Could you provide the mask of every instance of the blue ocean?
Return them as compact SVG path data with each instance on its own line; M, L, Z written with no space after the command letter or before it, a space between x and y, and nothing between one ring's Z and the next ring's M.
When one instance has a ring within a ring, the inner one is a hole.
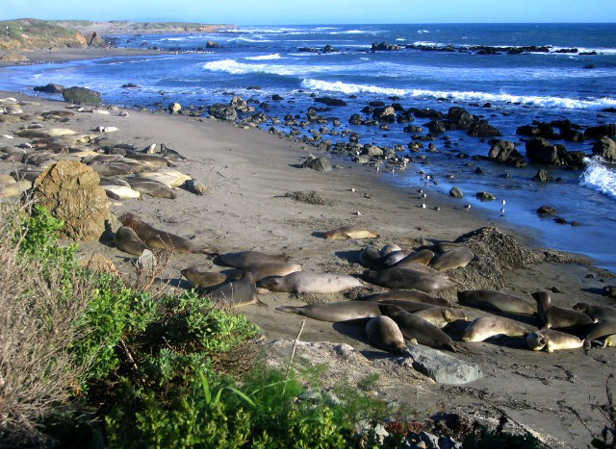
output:
M524 154L523 136L516 135L516 128L536 122L567 120L584 128L616 122L616 26L612 24L431 24L427 25L280 26L243 28L210 34L116 36L119 47L156 48L172 52L157 56L129 57L8 68L1 71L0 88L32 94L32 87L49 83L87 86L104 93L104 102L131 107L164 107L174 102L197 107L229 102L232 94L270 104L266 115L282 118L290 114L304 118L309 107L320 107L319 115L341 120L339 131L349 130L359 134L362 142L380 146L409 145L412 135L403 131L405 124L391 123L389 129L349 124L350 115L360 112L370 101L397 102L405 108L430 108L445 112L454 105L486 119L502 133L502 138L521 144L517 148ZM547 169L559 181L542 183L531 180L541 166L515 168L472 157L488 155L490 140L467 136L464 131L447 131L447 142L440 136L434 142L437 152L428 152L428 142L406 171L381 169L382 180L404 189L417 185L446 194L454 184L467 194L455 207L470 204L494 225L507 224L523 228L539 245L585 254L595 259L597 265L616 271L616 167L591 157L583 170ZM540 218L535 209L544 204L553 206L568 223L577 222L578 226L556 223L553 218ZM571 151L585 151L591 156L592 141L574 142L553 140ZM327 107L314 101L316 96L342 99L347 105ZM490 191L499 200L485 203L474 198L477 191ZM370 51L373 43L383 42L401 47L392 51ZM349 141L342 134L323 136L330 141ZM415 119L413 125L422 126L431 119ZM220 48L205 48L208 41L219 43ZM138 84L138 89L121 88L124 83ZM273 102L272 95L279 95L283 100ZM331 46L335 51L323 52L325 46Z

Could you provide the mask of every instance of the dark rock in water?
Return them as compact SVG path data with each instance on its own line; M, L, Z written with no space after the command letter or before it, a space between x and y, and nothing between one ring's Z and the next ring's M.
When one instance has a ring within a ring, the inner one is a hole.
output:
M567 220L561 217L557 217L553 220L558 224L560 224L564 225L568 223Z
M422 128L424 127L413 125L409 125L403 128L404 133L405 132L410 133L422 133L424 129Z
M211 49L215 49L222 48L222 45L218 44L217 42L211 41L207 41L206 46L206 48Z
M237 110L230 105L220 104L214 104L208 108L208 113L212 116L220 120L233 121L237 119Z
M357 125L361 125L364 124L364 120L365 121L362 115L357 113L355 114L354 114L350 117L349 122L351 124Z
M368 104L368 106L373 107L384 107L385 105L386 104L382 101L370 101ZM372 112L372 110L368 111L371 112Z
M330 53L339 52L339 50L334 47L333 46L328 44L329 45L325 45L322 51L325 53Z
M595 143L592 148L593 154L598 155L610 162L616 162L616 142L608 137L603 137Z
M317 102L325 104L329 106L346 106L347 104L345 101L340 99L328 97L321 97L319 98L315 98L314 102Z
M303 164L303 168L310 168L317 171L327 172L332 170L331 162L327 159L322 157L318 158L312 155L309 155Z
M396 119L396 114L395 110L391 105L386 107L380 108L375 109L373 113L373 119L379 121L394 122Z
M611 124L607 125L602 125L594 127L587 128L584 132L584 137L592 139L599 139L604 136L609 137L616 136L616 124Z
M502 135L498 129L492 126L485 120L480 120L472 124L467 134L474 137L493 137Z
M496 197L492 194L488 192L482 191L483 192L478 192L476 195L477 198L483 201L491 201L496 200Z
M140 86L136 84L132 83L127 83L120 86L123 88L139 88Z
M437 134L444 133L448 129L444 122L440 120L433 120L426 124L426 126L430 131L432 133Z
M273 101L281 101L285 99L281 96L277 94L273 94L275 95L271 95L273 96L271 97Z
M455 186L451 188L449 192L449 195L455 198L462 198L464 197L464 193L457 187L456 188Z
M90 89L81 87L71 87L63 90L62 94L65 101L70 103L79 105L83 104L90 105L99 105L101 102L101 95L100 93Z
M537 137L526 143L526 154L530 161L534 163L548 164L551 165L562 165L567 158L566 155L566 151L563 146L550 144L545 138Z
M488 157L492 160L516 167L523 167L527 165L522 155L517 151L513 142L502 140L491 141L492 145Z
M50 83L49 84L42 86L35 86L33 90L38 92L53 93L62 93L64 90L64 86L58 84Z
M408 111L418 118L425 118L437 120L444 118L444 114L439 111L434 110L429 108L422 109L414 108L410 108Z
M585 69L594 69L597 67L593 64L589 64L583 67Z
M554 180L554 178L550 175L548 171L544 169L539 169L535 176L531 179L539 182L550 182Z
M378 43L374 42L376 43L372 43L371 51L396 51L401 50L401 46L387 43L385 42Z
M537 209L537 214L542 215L554 215L557 213L556 209L551 206L547 205L543 205Z

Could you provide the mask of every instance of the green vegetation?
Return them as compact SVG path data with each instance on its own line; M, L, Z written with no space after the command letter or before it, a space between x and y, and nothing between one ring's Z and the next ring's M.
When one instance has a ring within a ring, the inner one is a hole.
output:
M0 48L15 48L18 46L23 46L27 47L39 41L46 42L50 45L52 41L61 40L65 41L69 40L77 42L76 33L74 29L63 27L49 21L38 20L34 19L17 19L19 20L0 21Z

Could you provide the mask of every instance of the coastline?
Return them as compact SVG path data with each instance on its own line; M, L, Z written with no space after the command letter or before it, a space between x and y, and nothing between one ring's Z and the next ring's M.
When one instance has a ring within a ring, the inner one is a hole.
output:
M139 56L162 55L170 53L162 50L135 49L127 48L107 47L109 48L70 48L46 50L41 49L37 50L33 50L23 49L12 52L26 57L28 61L4 61L0 60L0 68L5 67L28 65L42 64L63 63L72 61L91 60L104 58L117 57Z
M251 249L292 254L306 270L356 273L362 270L347 257L367 244L361 241L327 241L314 234L345 225L361 225L375 230L382 236L374 243L381 246L389 242L410 247L423 240L454 240L461 235L492 223L443 195L434 195L430 204L442 209L420 208L423 201L416 192L418 187L397 188L382 180L384 174L353 163L336 161L342 167L326 174L299 167L308 154L328 156L307 145L280 138L259 129L240 129L229 123L208 119L127 110L129 117L83 113L62 126L89 133L97 126L115 126L120 130L106 137L145 148L152 143L163 143L188 158L190 162L177 162L177 169L206 184L210 190L201 198L180 189L176 200L151 198L125 201L111 207L115 217L126 211L135 212L157 227L194 239L195 243L215 246L221 252ZM392 382L382 387L385 397L395 397L402 391L405 400L426 405L424 412L435 412L443 402L448 410L485 410L494 413L498 407L504 408L515 420L561 441L577 446L591 439L569 410L560 406L558 401L563 400L586 419L599 423L598 413L587 404L589 394L599 399L603 393L605 373L616 365L614 351L598 351L589 356L576 352L549 355L487 343L473 346L471 358L481 365L487 377L465 387L444 387L422 378L415 379L411 386ZM530 292L555 286L567 294L557 295L558 300L569 306L581 300L597 304L606 301L595 292L602 284L599 277L587 278L593 272L583 265L543 264L507 273L505 283L507 291L526 297ZM269 308L247 307L241 311L262 328L267 341L295 336L302 317L277 313L274 308L283 304L299 305L304 303L285 294L271 294L262 298ZM358 336L341 334L329 323L309 320L302 341L326 341L347 343L368 354L376 352ZM199 255L174 256L166 273L172 286L185 287L178 270L192 264L206 270L211 262ZM131 261L117 250L93 243L83 245L84 253L101 251L113 260L120 270L128 270ZM327 206L299 203L283 196L289 192L313 190L335 205ZM41 104L32 110L63 109L65 103L1 91L0 98L11 96ZM575 374L568 380L561 380L562 370L559 366ZM2 135L18 127L1 123ZM11 172L12 163L0 163L2 173ZM20 139L2 139L2 145L15 145ZM515 232L519 241L528 241L529 236ZM576 377L586 379L574 387ZM102 52L103 57L120 55ZM574 420L571 428L562 423ZM547 386L542 378L552 379Z

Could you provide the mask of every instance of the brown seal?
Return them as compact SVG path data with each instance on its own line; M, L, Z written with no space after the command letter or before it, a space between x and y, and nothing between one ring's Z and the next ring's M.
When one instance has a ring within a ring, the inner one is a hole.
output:
M439 328L420 317L414 315L405 311L399 307L391 305L381 304L379 306L381 314L390 317L396 322L405 338L408 340L415 340L419 343L436 348L444 348L449 349L455 352L455 348L452 339Z
M385 316L379 316L369 320L365 329L371 343L376 347L385 351L395 353L403 353L407 349L403 334L397 324L392 318Z
M153 179L133 178L128 180L131 188L143 194L147 194L153 197L157 197L169 199L175 199L176 195L171 188L167 185Z
M457 247L438 255L430 261L430 266L439 271L441 271L464 267L470 263L474 257L474 253L469 249L465 247Z
M251 304L256 304L262 306L268 306L260 301L257 295L257 291L254 280L250 273L246 272L241 279L232 281L215 288L208 293L208 295L213 301L231 306L235 308Z
M226 274L218 272L208 272L200 271L193 267L189 267L181 270L181 274L196 288L203 289L219 285L225 282L229 279Z
M362 266L369 269L375 270L379 270L385 267L384 261L382 255L380 251L376 246L372 245L368 245L362 249L359 254L359 261Z
M258 282L258 286L276 292L289 292L298 294L309 293L326 294L339 292L362 286L361 282L352 276L341 274L322 273L301 271L297 271L285 276L272 276L264 278Z
M545 292L538 291L532 294L533 298L537 301L537 306L538 316L543 328L565 328L574 326L592 324L593 320L587 315L583 313L558 307L553 305L550 295Z
M367 229L360 228L349 226L345 226L324 233L324 238L328 240L353 239L362 239L377 238L380 236L374 232Z
M419 264L427 266L429 265L431 261L435 256L434 252L428 249L424 249L417 252L410 254L395 265L397 267L406 268L408 264Z
M313 318L318 320L332 322L341 322L381 316L377 303L366 302L362 301L346 301L320 304L313 304L300 307L288 306L282 306L275 309L279 311L290 313L295 313Z
M548 329L544 329L528 333L526 340L528 348L537 351L544 350L548 352L553 352L554 350L569 349L573 349L582 348L584 341L573 335Z
M126 226L121 226L116 232L114 236L114 243L116 247L120 250L129 254L140 256L147 247L145 244L132 229Z
M472 321L465 329L462 338L463 340L469 342L480 342L497 335L504 335L512 337L519 336L525 336L534 329L529 326L525 325L517 321L507 318L495 316L482 316Z
M285 276L294 272L301 271L302 268L299 264L291 262L265 262L260 264L257 264L249 267L245 270L250 272L255 280L258 281L266 277L273 276Z
M532 315L536 313L536 306L522 299L516 297L512 295L496 291L488 290L470 290L466 291L459 291L457 295L459 302L475 307L486 310L493 310L513 314Z
M148 224L136 215L132 213L126 213L118 218L123 225L131 228L150 249L161 249L179 253L190 253L209 254L211 251L204 249L198 248L195 244L188 240L171 233L159 230Z
M369 282L382 286L395 289L414 289L427 292L437 290L447 289L455 285L451 281L443 277L413 270L402 268L393 267L377 271L371 270L364 274L364 278Z
M609 336L616 334L616 323L611 322L609 323L599 323L592 326L590 330L587 334L585 338L585 347L590 347L591 343L594 341L607 336L608 341L604 341L603 346L608 346L612 345L609 342L613 339Z
M365 298L365 300L373 301L396 300L401 300L425 303L431 305L444 307L448 307L451 305L447 300L431 296L423 292L411 290L401 290L397 291L393 291L379 294L375 294Z
M602 322L616 322L616 308L611 307L607 306L595 306L582 302L574 304L573 309L583 313L589 316L595 323Z
M242 252L237 252L221 254L218 256L220 260L224 265L242 269L248 269L251 267L266 263L279 262L288 262L291 260L291 256L281 255L272 255L257 251L240 251Z
M440 328L444 327L449 323L458 320L468 320L468 317L462 310L449 307L431 307L419 311L413 312L414 315L422 318L434 325Z

